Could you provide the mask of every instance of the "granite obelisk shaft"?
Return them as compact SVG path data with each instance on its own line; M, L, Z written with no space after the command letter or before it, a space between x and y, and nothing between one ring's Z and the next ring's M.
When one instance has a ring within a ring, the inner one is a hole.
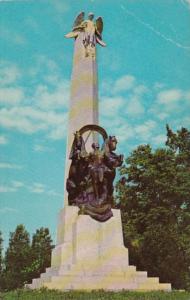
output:
M96 52L96 48L95 46L92 53L87 53L87 52L83 44L83 36L81 32L75 41L74 51L73 66L71 82L70 104L69 108L68 127L67 137L66 160L65 174L64 197L64 205L68 205L68 199L66 189L66 180L68 176L69 166L70 168L69 154L72 144L74 136L74 133L82 127L88 124L98 124L98 92L97 75ZM97 140L97 136L93 133L88 137L86 136L87 141L86 146L87 151L91 150L91 144Z

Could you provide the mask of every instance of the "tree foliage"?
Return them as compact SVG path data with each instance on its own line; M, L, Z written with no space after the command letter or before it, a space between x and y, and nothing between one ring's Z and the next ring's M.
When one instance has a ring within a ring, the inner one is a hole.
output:
M30 265L31 273L31 279L39 277L41 273L45 272L45 269L50 266L51 260L51 253L54 246L53 246L51 237L48 228L43 228L43 227L35 231L37 232L33 235L31 248L32 262L31 267Z
M3 246L3 242L2 233L0 230L0 277L1 275L2 269L3 259L2 254Z
M29 283L34 278L39 277L41 273L45 271L46 267L49 267L51 262L51 251L53 247L51 238L48 228L39 228L33 236L32 242L31 244L29 234L25 228L23 224L17 226L15 231L10 233L9 245L5 253L4 262L4 267L1 272L0 281L1 290L10 290L23 287L25 283Z
M8 289L12 289L20 287L24 286L23 285L23 283L27 281L27 275L25 271L28 266L30 263L30 243L29 234L26 230L24 226L22 224L17 226L15 232L11 232L10 235L9 242L9 246L6 251L5 256L4 262L5 264L4 276L5 280L5 288Z
M126 177L126 181L120 180L117 185L117 197L122 213L125 243L129 250L131 263L137 265L139 269L148 270L150 276L159 276L162 282L171 282L174 288L190 288L190 275L189 271L190 263L190 133L187 129L183 128L175 133L167 126L167 138L166 147L161 149L152 150L149 145L142 145L136 148L127 159L125 164L119 172Z

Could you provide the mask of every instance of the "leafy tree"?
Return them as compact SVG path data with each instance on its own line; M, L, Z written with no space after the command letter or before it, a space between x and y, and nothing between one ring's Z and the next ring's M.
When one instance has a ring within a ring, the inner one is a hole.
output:
M117 185L117 198L121 208L125 243L129 250L131 263L136 264L139 269L147 269L150 276L159 276L162 282L171 282L175 288L190 288L190 275L189 271L190 263L190 132L184 128L174 134L167 124L167 147L153 151L149 145L142 145L133 151L126 161L126 163L120 170L122 175L125 175L126 180L120 179Z
M4 273L5 283L4 289L8 289L8 290L22 287L27 280L27 274L25 271L31 263L30 250L30 243L29 234L26 230L23 224L17 226L15 232L11 232L10 234L9 245L6 251L5 256L5 269Z
M4 285L3 269L3 257L2 253L3 247L3 242L2 233L0 230L0 290L1 292L2 288Z
M25 228L23 224L17 226L15 232L10 233L9 245L6 251L4 261L4 267L0 275L0 290L10 290L23 287L25 283L29 283L33 278L39 277L40 274L44 272L46 268L50 266L51 260L51 252L53 247L51 237L48 228L41 228L37 230L32 239L32 243L30 243L29 233L28 233ZM2 240L0 232L0 250L2 249L1 246Z
M30 267L30 271L31 271L30 275L30 279L39 277L41 273L45 272L45 269L50 266L51 262L51 252L54 246L52 244L52 240L48 228L43 228L43 227L35 231L37 232L33 235L31 249L32 263Z
M3 257L2 257L3 243L2 233L0 230L0 275L1 277L2 269Z
M188 131L188 129L182 127L180 131L179 129L175 134L170 128L168 124L166 125L167 133L167 138L166 145L176 152L180 153L181 155L185 156L186 159L189 164L190 162L190 131Z

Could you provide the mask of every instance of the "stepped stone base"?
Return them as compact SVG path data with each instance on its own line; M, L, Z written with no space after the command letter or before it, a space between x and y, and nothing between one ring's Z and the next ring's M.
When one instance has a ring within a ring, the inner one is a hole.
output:
M147 272L136 271L136 267L129 266L128 257L128 249L124 247L121 221L120 210L112 209L114 217L103 223L98 222L86 215L78 215L78 207L67 206L60 212L57 236L57 246L53 249L52 254L51 267L46 269L45 273L41 274L40 278L33 279L32 283L26 286L32 289L44 287L51 289L70 290L96 290L100 289L109 290L144 290L148 291L153 290L158 290L171 291L171 285L160 283L158 278L147 278Z

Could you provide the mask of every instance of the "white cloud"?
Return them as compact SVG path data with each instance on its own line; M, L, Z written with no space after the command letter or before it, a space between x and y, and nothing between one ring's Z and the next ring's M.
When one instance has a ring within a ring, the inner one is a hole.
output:
M47 188L44 184L37 182L35 183L33 183L33 185L28 186L28 190L32 193L39 194L45 194L49 196L56 197L62 197L63 195L51 189L49 191Z
M58 12L62 14L68 12L70 9L70 7L68 3L66 3L61 0L54 0L52 3L53 6L57 11Z
M176 122L181 121L179 122L183 125L181 126L186 126L185 120L186 120L188 113L190 109L190 91L188 90L177 89L173 88L174 89L165 89L160 91L155 97L156 101L152 102L149 108L148 113L152 115L154 117L162 121L172 124L174 124L174 120Z
M67 134L66 125L64 127L60 127L62 126L52 129L48 135L49 138L53 140L59 140L65 138L66 138Z
M111 117L117 116L117 115L119 111L125 104L125 99L121 97L103 97L101 102L100 103L100 113L102 116Z
M102 102L100 102L100 124L106 129L108 133L112 135L116 135L118 142L118 151L122 151L126 150L126 144L130 139L130 144L135 140L144 138L144 136L148 137L148 126L153 124L149 123L145 124L145 128L139 128L142 126L137 127L137 132L135 132L135 126L129 124L134 121L133 118L138 118L140 120L141 115L145 113L144 101L143 96L149 92L149 88L147 88L144 84L140 84L135 78L135 83L133 87L127 91L125 97L121 96L120 97L120 93L107 97L102 97ZM109 90L112 90L111 84L107 79L106 85L102 87L105 94L109 94ZM128 150L131 147L129 145Z
M125 75L116 80L114 83L108 80L103 84L102 88L102 92L109 95L113 93L115 94L110 96L104 97L103 95L100 105L100 111L102 116L108 117L114 117L114 116L118 117L118 114L126 117L126 114L132 116L136 117L136 116L144 113L145 109L143 103L143 95L150 90L143 84L138 84L138 83L134 76L129 75ZM125 90L125 97L120 95Z
M158 90L159 90L163 88L164 88L165 84L164 84L160 82L156 82L153 86L153 89Z
M19 189L25 185L22 182L18 181L13 181L8 185L1 185L0 188L0 193L4 193L17 192L18 190Z
M32 93L28 91L30 94L29 96L24 93L24 89L21 87L12 86L20 76L18 69L7 62L2 63L1 65L4 71L4 75L8 74L8 80L12 87L3 86L0 90L0 103L6 104L0 111L0 125L7 129L21 132L27 134L33 134L39 132L43 132L46 136L48 138L56 140L61 139L66 136L67 120L67 114L70 90L70 83L66 80L60 79L59 69L56 63L52 60L48 59L44 56L37 56L37 74L43 76L44 83L40 85L34 86ZM14 72L11 78L11 70L9 73L9 67ZM7 81L3 79L3 85ZM39 148L34 149L38 152Z
M101 85L101 93L104 95L113 95L114 93L114 96L118 97L124 92L125 92L125 96L136 94L135 95L141 96L145 93L148 92L148 87L143 84L139 84L137 80L134 76L127 74L120 77L114 81L111 79L106 79Z
M148 92L148 89L145 85L141 84L137 86L133 89L133 91L136 95L140 95L139 96L144 94L144 93Z
M4 163L0 163L0 169L21 169L24 168L20 165L18 165L10 163L6 163L2 162Z
M35 193L40 194L45 192L45 185L40 183L33 183L33 186L30 186L29 189L31 193Z
M186 128L190 127L190 117L188 116L189 117L184 117L183 120L183 125L180 127L184 126L182 127L188 127Z
M49 190L48 192L47 190L47 195L54 197L54 196L59 197L63 197L63 194L56 192L53 190Z
M24 185L24 183L20 181L12 181L12 185L13 187L18 189L19 188L23 187Z
M10 87L9 88L3 87L5 88L0 88L0 102L1 104L10 105L17 105L21 102L23 101L24 97L24 93L22 89L23 88L16 87L18 88Z
M116 135L118 142L119 143L120 143L124 142L133 137L134 133L133 128L126 123L128 122L125 122L121 127L117 128L115 135Z
M8 143L8 139L4 136L1 135L0 138L0 144L3 145L7 144Z
M0 193L6 193L15 192L17 189L11 186L5 186L1 185L0 188Z
M57 131L61 131L61 129L64 134L66 126L67 113L56 113L52 111L44 111L37 109L35 109L29 106L21 107L14 107L9 109L3 108L0 112L0 125L5 127L5 128L17 130L26 134L30 134L41 131L46 131L48 135L53 137L53 133Z
M8 77L8 81L11 85L11 87L3 86L0 91L0 102L4 104L4 108L0 109L0 125L6 129L18 131L27 134L33 134L39 132L45 133L46 137L56 140L61 139L66 136L68 103L70 91L70 82L67 80L63 80L60 76L59 68L54 61L44 56L37 56L36 68L36 74L42 76L42 80L43 84L39 85L33 87L32 91L25 88L25 91L22 87L14 86L20 76L18 68L9 62L3 62L0 66L3 70L4 85L6 82L6 76ZM5 140L2 137L2 144ZM42 151L39 148L35 151ZM11 71L13 72L11 77Z
M58 78L57 80L56 76L46 77L46 79L47 80L52 83L52 82L57 84L55 89L52 91L50 91L47 85L41 85L37 87L34 97L36 99L37 105L46 110L47 109L52 109L63 108L68 109L70 90L70 85L68 81L64 81L57 83Z
M51 152L54 150L51 148L47 147L43 145L37 144L35 144L33 149L34 149L35 152Z
M45 152L46 151L44 146L36 144L35 146L34 144L34 148L33 148L35 152Z
M0 185L0 193L13 193L17 192L23 188L26 190L27 189L30 193L39 194L45 194L49 196L56 197L60 197L64 196L60 193L52 189L48 189L44 184L37 182L35 182L31 184L26 184L23 182L14 180L9 183L10 184Z
M145 113L144 112L144 108L139 97L140 96L133 95L135 96L133 96L129 99L129 103L127 103L126 108L126 110L125 110L127 114L133 115L137 115Z
M157 124L156 123L154 120L149 120L140 125L138 125L134 128L134 132L138 135L138 137L141 141L146 142L150 139Z
M160 120L164 120L164 119L168 118L169 114L164 112L160 112L162 113L158 113L157 116Z
M121 77L115 81L112 91L115 93L119 93L124 91L131 90L134 86L136 81L134 76L129 75L125 75Z
M187 101L190 101L190 91L186 91L188 92L184 92L184 96Z
M28 133L30 134L38 131L41 130L47 129L47 125L45 122L41 122L35 123L35 118L31 118L28 114L28 113L30 109L27 106L26 108L22 107L15 107L11 109L5 109L0 110L0 125L8 129L12 129L17 130L24 133ZM33 109L31 109L31 112L33 112Z
M190 0L181 0L184 5L186 3L189 7L190 9Z
M120 150L122 148L126 141L140 135L144 137L149 135L149 127L153 126L154 123L148 122L141 127L140 125L136 129L130 125L130 118L135 118L145 112L143 97L149 90L144 84L138 83L134 76L126 75L116 80L115 85L110 81L108 79L102 87L102 92L109 95L112 94L114 88L115 94L110 96L102 97L102 101L100 103L100 116L101 124L108 130L109 134L116 135L119 142L118 146ZM120 92L126 91L125 97L121 96Z
M29 67L28 72L29 76L35 77L41 75L45 81L50 77L54 76L55 78L55 75L58 80L58 77L60 82L62 78L60 77L59 76L60 71L58 66L54 60L48 58L47 56L43 55L37 55L34 57L35 61L34 65L30 68ZM58 83L59 82L55 82L57 86Z
M4 28L1 29L1 33L0 34L1 38L2 38L6 40L10 43L13 43L17 45L22 46L26 44L26 40L24 36L22 34L18 33L17 32L13 30L9 30L9 29L4 27Z
M1 61L0 64L0 85L2 86L6 86L11 84L11 85L13 84L20 78L21 74L21 73L19 69L16 65L6 61Z
M183 95L182 91L178 89L172 89L168 90L165 90L160 92L157 96L157 102L160 104L165 104L169 105L168 104L177 102L182 99Z
M119 128L124 124L126 124L126 119L121 116L119 117L117 117L117 114L113 119L112 117L111 122L109 117L110 116L106 117L100 115L100 122L103 126L104 127L108 129L109 128L116 129L114 128ZM113 134L113 132L110 132L110 134ZM114 133L115 135L115 132Z
M2 208L0 209L0 213L4 214L9 213L18 213L18 210L13 208L7 207Z
M134 132L134 128L129 124L128 123L126 118L118 114L116 114L115 117L109 118L111 117L103 117L100 119L100 123L102 127L106 129L108 135L115 135L117 139L118 143L117 148L117 153L123 152L123 154L126 150L126 146L128 151L129 149L129 147L127 145L129 140L133 138L134 138L135 133Z
M163 145L166 141L166 135L161 134L153 137L152 136L152 140L151 140L153 144L157 145L160 146L158 145Z

